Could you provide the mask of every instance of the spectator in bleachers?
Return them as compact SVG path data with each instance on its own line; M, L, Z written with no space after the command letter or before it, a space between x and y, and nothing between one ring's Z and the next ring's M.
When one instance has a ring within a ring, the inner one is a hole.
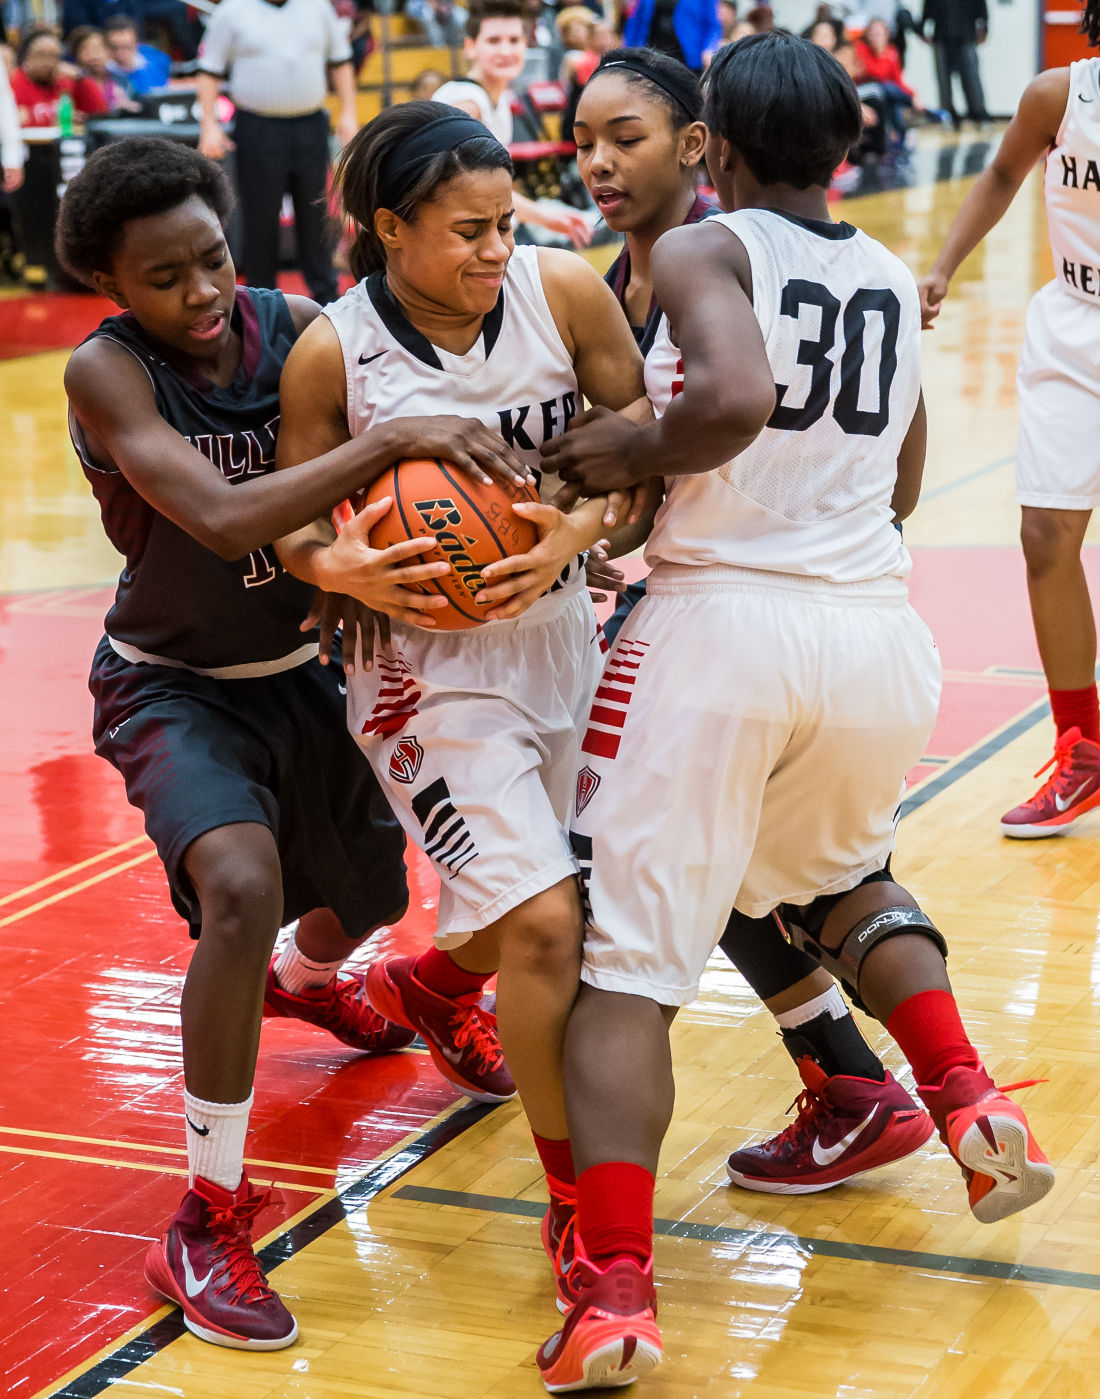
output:
M21 134L21 123L5 65L0 61L0 171L2 175L0 186L4 193L12 194L23 184L23 169L25 157L25 149Z
M563 139L571 140L573 122L581 92L599 63L601 56L594 46L595 15L586 5L571 5L559 12L557 19L558 30L565 50L561 65L559 80L565 94L565 102L561 116L561 132Z
M717 48L722 38L716 0L638 0L636 7L624 24L622 42L624 47L650 47L677 59L698 74L704 69L706 56Z
M876 18L868 23L861 38L855 42L855 55L858 68L855 79L862 100L873 85L879 90L873 95L881 96L888 134L896 139L903 139L905 130L905 112L910 109L920 115L924 109L913 89L905 82L898 50L891 41L890 30L884 20Z
M75 77L62 69L63 51L61 41L50 28L33 29L23 37L16 54L17 66L11 77L11 89L17 105L21 125L25 128L44 128L57 126L60 105L63 97L68 96L75 114L79 116L104 115L109 108L97 85L87 77Z
M886 154L887 130L885 115L885 100L880 92L873 90L873 84L871 88L864 86L860 97L863 117L863 129L861 141L849 154L849 160L856 165L863 163L868 156L875 160ZM847 37L833 49L833 54L857 84L857 93L861 92L858 80L860 65L853 42Z
M456 47L462 44L467 18L467 10L449 0L407 0L406 15L421 26L430 45L437 47Z
M417 74L410 84L409 100L433 100L440 87L447 81L445 75L436 68L427 68Z
M128 95L125 87L110 71L110 53L105 36L101 30L88 26L83 26L72 31L67 38L68 49L81 74L97 85L110 111L129 111L138 110L138 106Z
M133 19L125 15L118 15L108 21L105 27L107 42L111 52L110 72L126 89L129 95L137 95L167 85L170 73L170 60L167 54L152 45L139 42L137 29Z
M467 79L447 81L437 90L434 100L460 109L479 119L505 147L513 145L512 84L519 78L524 66L527 44L523 7L515 0L475 0L468 17L464 50L471 64ZM516 221L543 227L581 246L591 241L592 232L589 222L576 210L537 202L516 191L514 201Z

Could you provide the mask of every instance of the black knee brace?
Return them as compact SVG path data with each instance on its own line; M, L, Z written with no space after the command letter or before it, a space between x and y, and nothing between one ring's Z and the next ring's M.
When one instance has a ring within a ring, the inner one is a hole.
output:
M860 966L873 947L891 937L915 933L930 938L946 960L948 950L944 937L919 908L906 906L890 906L869 914L852 926L837 949L831 950L823 946L820 937L825 920L838 900L836 896L825 896L804 907L781 905L774 915L793 944L816 961L842 984L853 1004L869 1014L859 995Z

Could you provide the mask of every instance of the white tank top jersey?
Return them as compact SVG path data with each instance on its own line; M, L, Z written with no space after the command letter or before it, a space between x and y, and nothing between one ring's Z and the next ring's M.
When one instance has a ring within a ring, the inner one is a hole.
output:
M432 100L450 105L460 103L473 104L478 107L478 117L488 128L493 136L505 146L511 145L513 140L512 94L507 88L494 105L485 89L477 82L470 80L453 80L445 83L433 94Z
M499 432L540 479L540 444L561 434L576 413L580 395L571 356L559 333L542 286L536 247L521 246L513 252L495 308L485 318L481 335L468 353L458 356L432 344L411 324L388 289L383 273L375 272L323 309L338 334L343 354L347 388L347 421L353 438L374 425L398 418L454 414L477 419ZM582 576L582 567L574 563L560 581L564 584Z
M1100 58L1094 57L1071 63L1068 104L1054 144L1046 158L1044 180L1047 220L1056 278L1072 296L1095 303L1100 296Z
M912 564L892 521L891 499L896 482L898 453L913 418L920 392L920 305L913 276L901 261L880 244L848 224L805 220L770 210L752 209L712 217L705 226L723 225L743 241L751 266L753 301L777 387L777 408L757 439L735 459L714 471L672 478L645 553L649 565L731 566L815 577L837 584L908 575ZM664 317L645 367L647 392L659 417L683 385L683 366ZM736 375L738 347L730 345L729 371Z

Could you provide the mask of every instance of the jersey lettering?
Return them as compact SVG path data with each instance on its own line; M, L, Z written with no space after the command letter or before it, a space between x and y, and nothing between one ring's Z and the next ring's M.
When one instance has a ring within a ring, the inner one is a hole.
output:
M573 391L568 391L559 397L544 401L537 405L527 404L512 409L498 410L501 434L510 447L532 452L537 451L538 443L533 440L527 428L528 419L536 409L541 420L543 440L547 440L563 433L576 413L576 400Z
M1100 190L1100 169L1095 159L1088 159L1084 168L1084 172L1079 181L1077 156L1060 153L1062 167L1062 185L1073 188Z
M856 290L843 309L840 388L832 405L832 415L846 435L879 436L889 423L889 395L897 368L897 346L900 323L900 304L895 293L888 288ZM818 336L799 339L796 363L810 367L810 385L803 405L797 408L785 402L790 384L776 384L777 404L767 426L781 430L804 431L823 418L829 407L838 320L841 316L841 302L822 284L793 278L782 288L780 314L799 321L803 305L819 308ZM877 405L872 411L860 407L866 357L866 331L870 315L881 315L882 323L877 382Z
M253 588L272 582L282 570L273 545L269 545L249 553L249 571L243 576L244 587Z

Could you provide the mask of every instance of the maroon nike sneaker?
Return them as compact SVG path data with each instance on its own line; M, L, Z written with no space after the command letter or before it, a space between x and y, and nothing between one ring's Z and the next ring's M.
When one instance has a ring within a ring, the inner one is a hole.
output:
M163 1237L148 1249L143 1267L147 1281L157 1291L183 1309L185 1326L204 1341L234 1349L273 1350L291 1345L298 1335L298 1324L269 1284L252 1247L251 1222L269 1201L269 1192L255 1192L245 1175L234 1193L200 1177L188 1191Z
M269 967L265 989L264 1015L298 1019L327 1030L342 1043L363 1053L378 1055L392 1052L408 1047L416 1038L415 1031L388 1021L374 1010L366 994L365 974L356 972L335 976L320 988L308 988L297 994L291 993L279 986L275 977L274 962Z
M551 1394L628 1385L652 1371L662 1359L661 1334L656 1323L657 1304L650 1257L644 1270L634 1258L622 1257L600 1265L579 1255L572 1268L576 1276L577 1298L562 1327L540 1347L536 1359L545 1387Z
M576 1195L575 1186L570 1187L559 1181L548 1179L550 1190L550 1203L541 1223L541 1242L552 1266L557 1293L556 1304L560 1312L567 1313L577 1298L573 1279L573 1265L576 1255Z
M885 1083L840 1075L828 1076L810 1057L802 1057L797 1063L805 1087L797 1102L797 1117L786 1129L763 1142L737 1150L727 1160L727 1174L732 1182L749 1190L773 1193L811 1193L831 1188L865 1172L904 1158L925 1143L935 1130L932 1120L888 1072Z
M371 964L366 975L366 991L375 1010L386 1019L420 1033L439 1072L471 1099L487 1102L503 1102L515 1096L516 1087L505 1062L496 1029L496 1017L481 1011L479 992L455 998L445 997L425 985L414 975L415 957L393 957Z

